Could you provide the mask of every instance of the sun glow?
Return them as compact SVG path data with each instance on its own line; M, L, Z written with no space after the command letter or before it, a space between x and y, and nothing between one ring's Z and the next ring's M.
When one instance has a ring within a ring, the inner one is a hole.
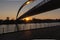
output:
M32 18L28 17L29 18L25 18L21 19L25 21L28 22L32 20Z

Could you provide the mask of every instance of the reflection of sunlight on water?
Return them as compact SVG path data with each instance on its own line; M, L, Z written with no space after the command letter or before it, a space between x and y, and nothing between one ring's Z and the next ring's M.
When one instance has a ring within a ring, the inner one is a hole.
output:
M34 23L22 24L14 25L16 24L8 25L0 25L0 34L3 33L13 32L17 30L15 29L23 30L27 30L39 28L50 27L60 25L60 23L58 22L54 23ZM17 27L18 27L18 28L17 29Z
M23 35L23 39L26 40L30 40L32 36L32 35L31 31L24 31L22 37Z
M25 31L24 34L25 37L30 37L31 35L31 31Z

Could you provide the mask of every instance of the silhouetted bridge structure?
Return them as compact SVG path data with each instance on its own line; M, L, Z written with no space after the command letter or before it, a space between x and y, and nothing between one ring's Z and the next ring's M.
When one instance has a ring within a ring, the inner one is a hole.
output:
M39 14L50 11L56 9L60 8L60 0L45 0L41 2L31 9L22 15L18 18L17 19L17 20L27 17Z
M53 39L59 39L60 38L60 22L59 23L57 23L57 25L55 23L54 24L50 24L48 23L48 25L46 23L45 24L44 23L41 24L41 23L37 23L37 24L33 23L29 25L29 28L27 24L23 24L23 25L22 24L20 24L20 27L21 28L20 31L8 32L9 29L5 32L5 29L4 28L2 29L3 33L2 34L0 34L0 40L32 40L32 39L37 39L37 38L53 38ZM17 18L18 21L19 19L25 18L25 17L29 17L30 16L36 15L41 13L46 12L51 10L53 10L58 8L60 8L60 5L59 4L60 4L60 0L49 0L49 1L46 0L46 1L44 1L45 2L40 3L28 11L28 12L25 13L21 16L19 18ZM25 28L29 29L29 30L25 30ZM18 27L19 24L15 26ZM33 26L35 29L32 28ZM43 27L43 28L40 28L40 27ZM23 28L21 26L23 26ZM6 33L7 31L8 33ZM44 24L42 25L42 24ZM39 25L37 26L37 25ZM40 26L38 27L38 26ZM33 24L33 25L32 25ZM35 25L34 24L35 24ZM1 25L0 25L1 26ZM3 25L4 26L4 25ZM9 25L8 26L9 26ZM24 25L24 26L23 25ZM34 26L33 25L34 25ZM10 26L11 27L11 26ZM32 28L32 29L31 28ZM1 29L0 29L1 30ZM5 32L5 33L4 32Z

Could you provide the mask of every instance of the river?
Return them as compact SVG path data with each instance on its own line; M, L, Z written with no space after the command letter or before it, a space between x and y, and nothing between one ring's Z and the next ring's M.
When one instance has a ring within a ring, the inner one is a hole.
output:
M53 23L34 23L22 24L14 24L4 25L0 25L0 34L5 33L13 32L19 30L27 30L40 28L49 27L56 26L60 25L60 22L57 22Z

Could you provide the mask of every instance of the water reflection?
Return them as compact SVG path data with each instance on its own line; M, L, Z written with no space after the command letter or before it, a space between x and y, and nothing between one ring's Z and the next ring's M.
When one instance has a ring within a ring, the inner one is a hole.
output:
M19 31L19 27L18 24L15 24L15 31Z
M32 38L32 32L30 31L24 31L23 34L23 40L31 40Z
M14 24L4 25L0 25L0 34L5 33L17 31L23 30L27 30L39 28L49 27L56 26L60 25L60 22L55 22L57 23L34 23L22 24Z

